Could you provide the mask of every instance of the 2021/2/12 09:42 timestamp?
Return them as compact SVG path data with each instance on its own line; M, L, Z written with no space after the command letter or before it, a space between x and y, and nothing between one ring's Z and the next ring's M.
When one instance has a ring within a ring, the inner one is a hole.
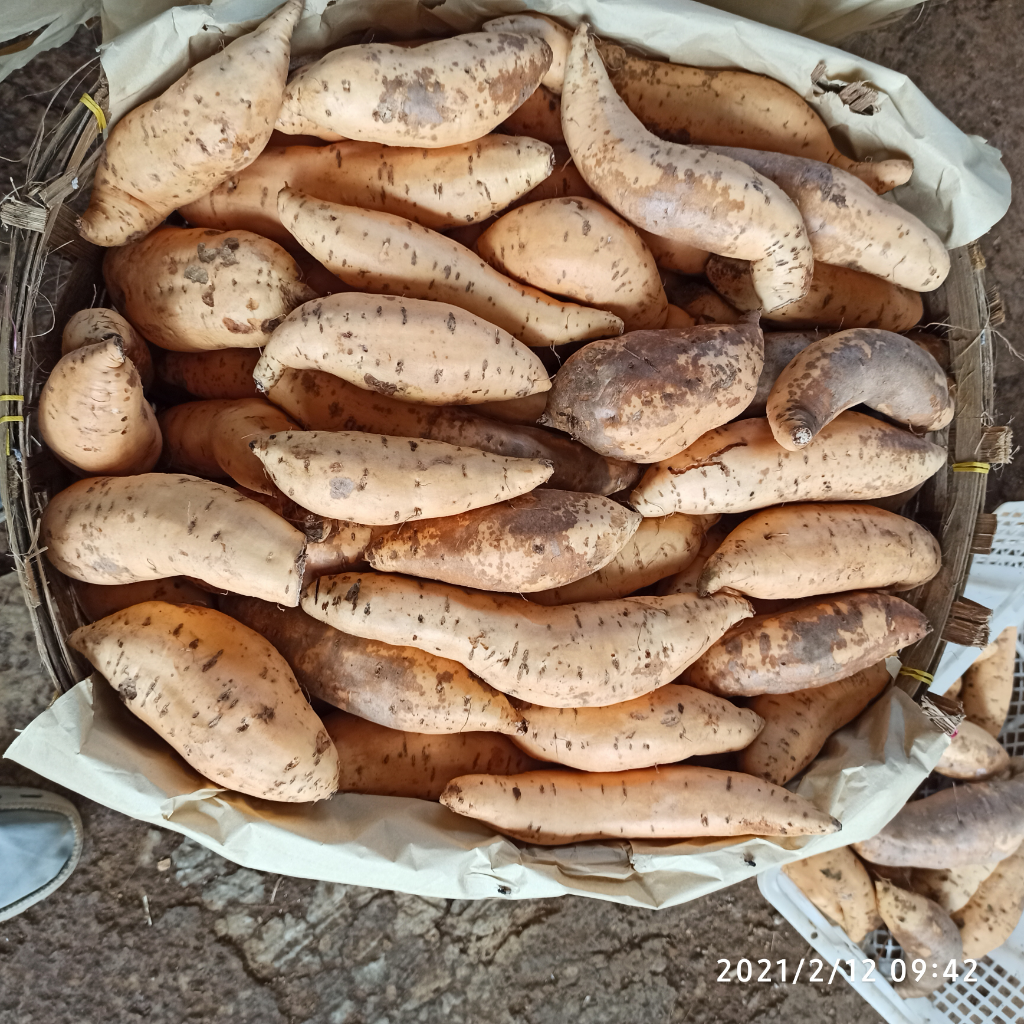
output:
M764 983L795 984L802 977L805 982L832 984L839 975L849 981L856 977L862 982L873 983L878 979L878 966L874 960L839 959L833 966L819 958L802 959L793 967L785 958L775 961L765 958L754 960L742 958L737 961L721 958L716 962L723 967L717 978L718 983ZM902 959L893 960L888 967L888 980L894 984L908 979L919 981L926 977L937 979L941 977L951 982L973 983L977 962L971 959L964 959L962 972L957 961L951 960L946 963L933 963L917 957L908 964Z

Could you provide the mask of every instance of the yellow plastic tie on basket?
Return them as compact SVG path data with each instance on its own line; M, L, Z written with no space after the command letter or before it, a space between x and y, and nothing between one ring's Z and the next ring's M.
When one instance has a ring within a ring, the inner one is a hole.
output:
M985 462L961 462L953 464L952 468L954 472L970 472L988 475L992 464Z
M96 101L87 93L83 93L79 102L83 104L95 117L99 128L105 139L107 135L107 124L105 115L102 109Z
M0 424L15 422L24 422L24 415L9 414L0 416ZM10 394L0 394L0 402L23 402L25 396ZM5 454L9 457L11 453L10 433L8 429L5 433Z
M904 666L900 668L898 675L905 675L920 682L930 685L934 680L934 675L924 670L916 669Z

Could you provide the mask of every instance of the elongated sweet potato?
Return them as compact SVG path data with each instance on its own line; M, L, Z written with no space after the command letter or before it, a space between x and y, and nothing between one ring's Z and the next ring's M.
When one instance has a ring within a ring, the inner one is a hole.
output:
M366 43L332 50L319 61L301 68L288 82L276 128L288 134L309 134L360 140L395 146L439 148L476 141L501 123L534 91L550 68L553 51L541 37L531 35L482 32L435 40L410 48L384 43Z
M87 212L81 217L79 229L84 238L98 245L119 246L142 238L179 206L205 194L236 171L254 161L268 141L279 113L289 65L291 33L303 10L303 0L288 0L257 28L196 65L158 97L135 108L112 128L99 162Z
M453 407L430 407L403 402L353 386L333 376L317 371L286 371L280 382L272 387L267 397L309 430L358 430L380 434L395 432L407 437L423 437L512 458L531 458L552 462L553 476L544 484L557 489L609 495L632 486L639 480L640 469L632 463L604 457L565 436L532 426L501 422L476 415L476 411Z
M767 401L767 417L778 443L792 452L804 448L826 424L847 409L862 403L918 431L938 430L951 422L955 406L947 384L946 375L933 358L911 340L891 332L871 329L850 329L816 341L796 355L777 380Z
M810 284L814 260L804 224L796 206L777 185L740 162L704 149L661 140L644 127L615 91L586 23L577 28L567 59L562 104L562 128L574 162L589 185L609 205L638 228L712 252L752 261L754 285L766 313L806 294Z
M92 622L134 605L150 601L157 601L173 604L184 604L214 607L214 595L183 577L171 577L120 585L107 585L73 581L73 589L76 600L86 620Z
M824 914L840 925L854 943L860 942L882 922L877 907L874 885L864 866L850 848L846 846L784 865L782 870L814 904Z
M961 722L949 745L933 770L950 778L974 781L983 780L1004 772L1009 764L1009 754L993 736L982 727L969 720Z
M627 596L668 576L679 572L694 559L702 543L707 522L704 517L677 515L645 520L611 560L589 575L569 583L533 594L531 600L544 605L561 605L587 601L602 601Z
M819 115L798 93L772 78L745 71L709 69L643 59L607 42L598 45L614 86L633 113L654 134L674 142L713 146L743 146L823 161L857 176L880 194L908 181L914 166L909 159L853 161L839 152Z
M526 731L513 737L516 744L534 757L582 770L602 772L626 770L676 762L693 756L739 750L751 743L764 724L756 713L682 684L668 684L644 696L606 707L559 709L530 705L519 708L528 725Z
M217 399L185 403L167 408L158 416L163 436L163 465L170 469L203 477L224 479L229 475L222 469L213 451L213 423L219 413L231 407L231 401Z
M214 609L152 601L130 607L72 632L68 643L85 656L115 689L128 709L153 729L203 775L225 788L266 799L300 803L326 798L338 789L338 755L319 718L308 704L284 658L263 638L247 627Z
M161 352L157 366L157 376L167 383L182 388L197 398L210 399L237 399L260 396L252 374L261 354L259 349L231 348L202 352Z
M39 398L39 424L43 439L52 451L71 467L83 474L110 474L119 475L148 472L158 461L162 444L161 430L152 408L144 396L142 380L135 366L126 356L125 345L119 335L75 349L61 357L47 379Z
M125 355L137 369L144 388L148 388L153 382L154 370L151 352L145 340L127 320L114 310L102 306L78 311L71 316L63 328L61 351L62 355L96 342L120 339L123 344Z
M542 85L534 91L529 98L500 125L498 131L510 136L538 140L553 146L564 145L564 137L561 126L561 104L559 95Z
M362 638L337 630L298 609L286 609L269 602L231 594L220 600L223 610L268 639L288 662L302 687L313 697L383 726L411 732L437 734L483 731L513 735L527 728L504 694L489 686L460 664L407 646L397 646Z
M634 227L595 200L579 198L560 198L525 204L499 218L476 242L476 252L498 271L530 285L611 312L623 321L624 330L657 329L665 324L668 303L653 256Z
M224 230L247 229L287 246L295 245L295 239L282 225L277 206L277 193L286 185L320 200L389 212L438 230L483 220L530 191L552 173L554 157L550 146L534 137L514 139L494 135L443 149L405 148L350 141L324 146L286 146L265 149L253 164L231 176L211 192L181 208L181 212L192 224Z
M185 575L213 586L293 606L297 604L306 540L302 533L268 509L225 486L188 475L152 473L125 477L95 477L81 480L55 495L44 510L41 523L41 542L51 563L67 576L89 583L122 584Z
M484 23L482 27L484 31L498 33L515 33L539 37L546 41L552 52L552 60L547 72L541 80L541 87L550 90L557 95L561 93L565 70L565 64L572 38L571 31L549 18L534 12L522 12L493 19Z
M581 773L562 771L529 772L511 776L470 775L452 779L439 801L457 813L484 821L500 832L533 844L551 845L605 838L681 839L712 836L829 834L841 828L839 822L800 796L742 774L692 766L669 766L629 771Z
M324 370L361 388L404 400L436 405L463 404L518 398L550 390L549 374L537 355L507 332L447 302L350 292L313 300L297 308L277 327L253 373L258 385L265 393L277 383L287 368Z
M965 905L953 914L953 921L958 926L963 945L963 957L981 959L1004 943L1017 926L1024 908L1024 851L1018 850L998 863L992 872L981 884Z
M962 691L960 697L967 718L996 738L1001 731L1007 715L1013 691L1017 628L1012 626L1002 631L996 639L964 674Z
M939 543L926 529L911 520L869 505L812 503L783 506L755 512L733 530L705 566L698 587L702 594L732 588L759 599L790 599L855 590L889 587L898 591L911 589L935 577L942 563Z
M609 499L600 496L548 489L538 490L501 503L452 516L403 524L377 536L366 554L371 567L483 590L507 592L542 592L585 577L608 563L636 531L642 517Z
M769 615L758 615L735 626L724 638L710 648L688 671L687 682L711 692L732 697L744 697L767 693L782 694L834 683L874 665L931 632L929 621L917 608L895 596L870 590L814 599Z
M826 500L870 500L900 493L925 481L946 464L947 450L920 436L861 413L847 411L823 427L808 447L796 452L783 448L775 439L767 418L737 420L703 434L687 448L649 468L629 499L631 505L647 517L681 512L693 515L742 512L784 502Z
M911 889L939 904L946 912L951 914L965 906L981 885L992 873L1000 862L984 864L963 865L959 867L935 869L929 868L914 868L910 873Z
M789 693L767 693L753 698L747 706L765 721L764 729L739 756L739 766L742 771L782 786L803 770L818 754L831 734L857 717L888 685L890 677L884 661L831 683Z
M294 260L277 244L246 231L227 233L205 228L167 227L155 231L140 242L109 250L103 262L104 279L116 305L149 340L163 348L185 352L230 348L263 346L279 320L303 302L315 297L315 292L302 282L300 270Z
M738 325L705 325L679 330L634 331L620 338L594 342L572 354L555 375L542 423L562 430L601 454L643 463L659 461L680 452L707 431L739 415L753 396L763 359L762 337L755 312Z
M743 599L723 595L710 602L691 593L662 598L644 597L547 608L514 597L463 590L452 586L386 574L347 574L322 578L304 592L303 609L337 628L386 643L410 645L463 663L491 685L519 699L549 707L600 707L641 696L673 680L735 622L750 615L750 605Z
M282 221L307 251L346 283L363 290L448 302L504 329L526 344L540 347L622 333L622 321L610 313L551 298L543 292L518 283L499 273L464 246L438 233L391 214L318 201L286 187L277 196Z

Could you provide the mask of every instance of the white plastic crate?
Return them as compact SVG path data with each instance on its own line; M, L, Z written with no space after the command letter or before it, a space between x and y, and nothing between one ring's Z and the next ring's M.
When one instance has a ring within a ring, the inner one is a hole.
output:
M891 965L903 952L885 927L870 933L860 945L854 944L840 927L830 922L780 869L775 868L757 877L762 894L832 967L839 961L856 960L857 967L851 979L848 964L842 964L837 972L890 1024L1021 1024L1024 1020L1024 918L1001 948L980 960L971 980L951 981L926 998L902 1000L889 982ZM1024 501L1004 504L998 508L998 525L991 556L975 556L965 596L993 609L992 638L1009 625L1018 624L1014 692L1000 740L1011 756L1024 756L1024 527ZM936 674L935 689L941 693L971 664L978 650L949 644ZM914 795L920 797L953 783L933 773ZM866 982L867 960L876 965Z

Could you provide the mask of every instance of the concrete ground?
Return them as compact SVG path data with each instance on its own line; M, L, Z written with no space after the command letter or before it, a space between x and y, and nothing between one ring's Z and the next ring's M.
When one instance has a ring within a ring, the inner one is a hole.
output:
M650 912L571 897L518 903L430 900L382 891L269 876L238 867L173 834L134 821L68 793L80 808L88 833L81 865L61 891L0 928L0 1022L15 1024L181 1024L404 1024L445 1020L492 1024L545 1024L571 1019L594 1024L767 1024L771 1022L874 1024L879 1019L847 985L718 985L718 958L807 957L810 949L749 882L672 910ZM935 0L882 30L846 40L845 48L908 73L954 122L1000 147L1015 179L1024 168L1016 56L1020 6L1012 0ZM51 699L14 576L0 578L0 752ZM999 422L1011 422L1019 406L1024 367L1008 350L1024 301L1017 274L1022 262L1022 211L1018 203L984 241L991 282L1000 289L1007 314L1000 360ZM17 158L55 85L91 56L85 33L0 86L0 154ZM989 505L1024 495L1020 465L991 475ZM0 762L0 785L49 785L10 762Z

